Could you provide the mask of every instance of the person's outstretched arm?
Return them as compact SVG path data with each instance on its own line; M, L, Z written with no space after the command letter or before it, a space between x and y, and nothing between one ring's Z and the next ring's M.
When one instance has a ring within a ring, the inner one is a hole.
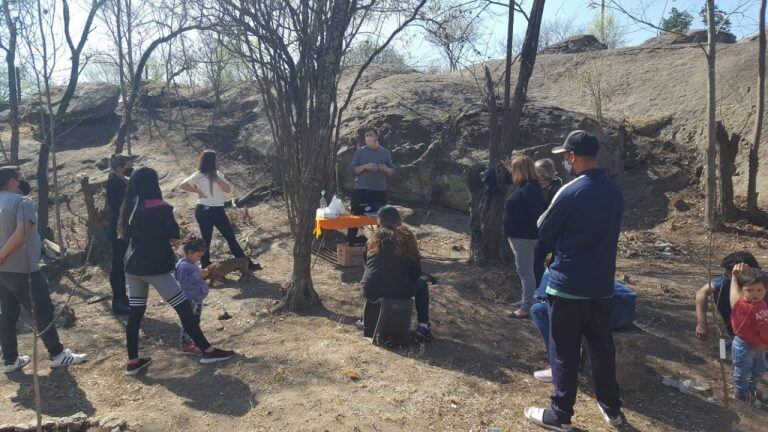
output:
M710 282L701 287L697 292L695 296L695 304L697 321L696 332L696 338L702 341L708 340L708 318L707 313L709 300L709 296L713 293L714 289Z
M742 263L737 263L734 267L731 273L731 279L730 292L729 296L731 307L733 307L740 298L740 288L738 284L738 277L744 269L750 268L748 264Z

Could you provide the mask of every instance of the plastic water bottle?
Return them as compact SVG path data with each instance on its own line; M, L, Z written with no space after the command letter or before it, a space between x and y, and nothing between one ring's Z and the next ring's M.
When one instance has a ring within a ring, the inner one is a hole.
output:
M325 190L321 191L321 197L320 201L319 208L326 208L328 205L327 201L325 197Z

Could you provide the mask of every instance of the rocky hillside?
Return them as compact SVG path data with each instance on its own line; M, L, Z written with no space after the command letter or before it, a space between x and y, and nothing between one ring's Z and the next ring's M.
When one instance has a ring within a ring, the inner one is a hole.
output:
M613 176L621 176L637 143L649 146L675 146L696 155L704 140L706 105L706 62L695 32L687 38L656 38L638 47L608 50L587 40L570 40L562 47L539 56L529 87L530 100L526 106L521 141L533 156L542 157L574 128L586 128L598 134L603 142L602 160ZM488 122L478 81L482 74L482 64L455 73L427 74L397 66L377 66L367 70L343 119L336 182L348 189L352 179L347 167L355 146L362 142L361 129L368 124L380 128L382 144L392 151L396 164L401 167L390 188L396 201L436 204L465 211L467 199L465 177L470 167L486 162ZM212 93L205 89L145 87L134 137L139 142L155 139L152 131L159 127L179 131L182 140L196 148L214 147L252 164L274 170L271 160L274 149L261 101L251 86L241 85L226 91L219 106L214 106ZM754 92L757 41L750 39L737 43L722 43L718 55L718 114L731 132L741 132L748 139ZM104 146L117 128L117 90L106 84L93 83L79 87L70 118L72 132L62 145L71 148ZM598 83L604 95L601 102L604 120L598 120L586 82ZM738 156L737 195L745 190L746 141ZM768 175L757 180L762 202L768 202ZM23 111L28 120L32 120L40 109L28 103ZM503 64L499 61L488 64L497 80L501 75ZM342 81L340 94L345 94L352 76ZM768 145L764 145L760 160L767 160ZM685 167L690 178L698 170Z

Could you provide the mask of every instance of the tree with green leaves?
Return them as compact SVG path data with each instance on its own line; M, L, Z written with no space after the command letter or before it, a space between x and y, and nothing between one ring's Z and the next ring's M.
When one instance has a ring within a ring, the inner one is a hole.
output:
M371 39L365 39L350 48L344 57L343 62L345 67L350 66L359 66L366 62L379 47L380 45ZM393 64L407 66L405 55L395 47L390 45L384 49L381 53L374 57L372 64Z
M681 11L674 7L672 7L667 18L662 19L661 28L666 31L687 32L690 28L693 21L693 16L686 10Z
M617 48L624 46L626 42L626 29L614 13L606 10L605 14L597 13L589 23L587 29L588 33L595 35L610 49ZM604 33L604 36L599 36Z
M714 22L715 30L718 31L722 30L725 31L730 31L732 24L727 13L721 9L715 3L714 8ZM701 7L699 14L703 24L708 25L707 5Z

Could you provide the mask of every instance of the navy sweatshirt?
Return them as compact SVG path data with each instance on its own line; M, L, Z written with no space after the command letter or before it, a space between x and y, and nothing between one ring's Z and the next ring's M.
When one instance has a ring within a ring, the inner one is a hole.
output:
M506 200L503 215L503 225L505 235L510 238L535 239L539 238L537 226L537 220L544 210L545 206L545 202L542 189L538 181L529 181L519 186Z
M610 297L613 293L617 248L623 208L623 197L620 188L608 178L603 170L595 169L583 172L575 179L564 186L559 190L549 208L543 213L538 222L540 239L549 246L554 248L554 259L549 268L551 273L549 287L570 295L592 298Z

